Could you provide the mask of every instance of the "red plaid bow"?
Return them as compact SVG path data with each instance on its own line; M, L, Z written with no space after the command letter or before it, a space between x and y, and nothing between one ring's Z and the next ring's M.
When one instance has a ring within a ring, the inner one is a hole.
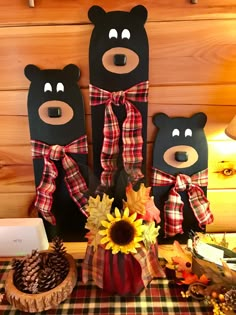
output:
M158 186L175 185L171 189L169 193L168 199L165 203L164 210L164 216L165 220L164 225L165 237L173 236L179 233L183 233L182 225L183 219L183 203L179 194L178 195L178 191L183 191L187 190L189 198L190 205L193 211L195 216L198 221L200 226L212 223L214 218L209 208L209 202L205 196L203 191L200 186L204 187L208 185L208 168L195 174L190 177L190 176L183 174L178 174L176 177L161 171L153 167L152 186Z
M54 225L56 224L56 220L54 216L51 212L51 209L53 201L52 195L56 188L55 180L58 175L57 169L53 161L62 160L62 165L65 171L65 175L64 180L71 197L83 213L87 216L86 212L83 210L83 206L86 204L87 200L84 196L84 194L87 190L87 186L85 181L79 170L77 163L66 153L72 153L87 154L88 150L87 143L87 136L82 136L66 146L54 145L50 146L45 143L35 140L31 140L32 150L32 156L34 159L39 158L44 158L44 166L42 178L37 190L35 205L39 210L47 221Z
M112 104L117 106L124 105L126 109L126 118L122 126L123 154L122 153L124 168L126 172L130 177L132 182L134 182L143 177L141 169L143 159L142 154L143 139L142 136L142 115L134 105L129 101L145 102L147 101L148 93L148 81L138 84L125 91L110 92L91 85L90 86L90 100L91 106L97 106L105 103L105 110L104 127L103 131L104 137L103 145L101 155L101 164L104 171L101 173L101 186L111 186L113 183L113 175L117 168L117 158L119 151L119 145L120 131L118 121L112 109Z

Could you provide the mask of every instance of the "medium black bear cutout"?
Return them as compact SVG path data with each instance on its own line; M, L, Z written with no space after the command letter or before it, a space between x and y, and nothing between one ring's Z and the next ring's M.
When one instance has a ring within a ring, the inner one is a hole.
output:
M113 196L118 204L117 206L123 206L119 202L124 198L125 188L129 181L138 187L139 183L144 181L146 157L147 113L149 51L147 35L144 27L147 17L147 9L140 5L132 8L130 12L118 11L105 12L100 6L92 6L88 13L89 19L95 26L91 36L89 52L90 82L90 100L92 117L93 163L95 176L101 181L101 190Z
M206 197L207 193L208 173L208 147L204 129L207 119L205 113L198 113L189 118L182 117L170 118L165 113L161 113L154 116L153 122L159 129L155 140L153 152L153 163L152 186L155 204L159 208L161 215L161 227L158 239L160 243L172 243L174 239L182 243L188 240L191 231L205 231L205 224L210 224L213 220L213 216L210 211L209 207L209 203Z
M64 241L84 241L86 214L84 211L84 206L87 201L87 183L88 179L87 160L87 138L85 133L84 110L83 100L80 89L77 83L80 76L80 70L76 65L70 64L61 69L52 69L40 70L36 65L27 65L25 68L25 75L31 82L28 95L28 112L35 179L35 184L37 188L36 200L35 205L44 221L48 239L51 240L56 235L60 236Z

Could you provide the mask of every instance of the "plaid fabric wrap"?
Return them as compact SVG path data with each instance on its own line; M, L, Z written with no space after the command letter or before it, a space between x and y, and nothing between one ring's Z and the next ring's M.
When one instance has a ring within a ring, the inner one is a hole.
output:
M44 218L49 222L54 225L56 224L56 220L51 211L53 200L52 195L56 188L55 181L58 175L58 171L53 161L61 160L63 168L65 171L65 175L64 180L70 195L73 200L87 217L87 215L83 208L87 201L84 194L88 189L85 181L76 163L67 153L73 153L86 154L88 153L87 140L87 136L85 135L65 146L55 145L50 146L45 143L35 140L31 140L32 157L35 159L40 158L44 158L44 167L41 181L36 191L37 193L35 203L35 205L39 210Z
M141 278L142 286L146 287L150 282L154 278L166 278L165 274L158 260L158 246L155 242L148 251L144 246L138 248L136 254L124 254L119 256L118 254L113 255L110 250L105 250L103 246L98 246L95 252L93 246L87 246L85 257L82 267L82 279L85 284L92 279L98 287L103 288L105 287L104 279L117 279L117 281L129 278L129 275L124 275L125 269L123 265L119 259L121 259L121 257L129 263L131 262L130 255L131 255L140 266L141 270ZM104 266L108 260L110 266ZM111 273L110 275L106 275L106 273ZM108 259L107 253L110 257ZM120 272L120 276L118 275Z
M152 186L164 186L175 185L169 190L169 195L164 207L164 228L165 236L168 237L174 236L179 233L183 233L182 225L183 219L183 207L184 205L178 192L187 190L190 205L198 222L200 227L204 225L212 223L214 219L209 207L209 202L205 196L203 191L200 186L204 187L208 185L208 168L195 174L190 177L190 176L183 174L178 174L176 177L161 171L153 167L152 180Z
M122 132L123 150L122 157L125 171L129 175L131 182L135 182L143 177L141 169L143 159L142 154L143 139L142 136L142 115L138 110L130 101L143 102L147 102L148 94L148 81L142 82L124 91L110 92L91 85L90 86L90 102L91 106L97 106L105 103L105 113L103 135L104 133L104 138L101 155L101 163L103 170L101 177L101 186L113 186L113 177L114 173L117 169L117 157L119 153L119 146L120 132L118 121L112 109L112 104L117 106L124 105L126 109L126 118L122 126Z

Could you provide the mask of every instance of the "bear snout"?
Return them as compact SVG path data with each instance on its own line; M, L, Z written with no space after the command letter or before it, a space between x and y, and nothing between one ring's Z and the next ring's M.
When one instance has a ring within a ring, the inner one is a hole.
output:
M47 101L40 105L39 109L38 110L39 118L44 122L51 125L62 125L67 123L72 119L74 115L74 111L72 107L67 103L62 101L56 100L50 100L52 101Z
M129 73L136 69L140 62L139 57L136 52L130 49L122 47L115 47L108 50L103 54L102 59L102 63L105 69L109 72L119 74L124 74Z

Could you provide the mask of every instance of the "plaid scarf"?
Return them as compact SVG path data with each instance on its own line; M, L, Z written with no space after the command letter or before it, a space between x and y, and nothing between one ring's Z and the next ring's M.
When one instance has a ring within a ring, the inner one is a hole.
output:
M209 224L213 222L213 216L209 208L209 202L205 196L203 191L200 186L204 187L208 185L208 168L195 174L190 177L190 176L183 174L178 174L176 177L161 171L153 167L152 182L152 186L164 186L175 185L170 189L168 199L165 203L164 210L164 228L165 236L168 237L174 236L179 233L183 233L182 225L183 219L183 203L181 197L178 193L178 191L183 191L187 190L188 195L190 204L195 216L199 223L200 228L203 225Z
M87 145L87 136L85 135L65 146L55 145L50 146L45 143L35 140L31 140L31 144L32 156L34 159L39 158L44 158L44 166L42 178L37 190L35 205L39 210L44 218L49 222L54 225L56 224L56 220L54 216L51 212L51 209L53 201L52 195L56 188L55 181L58 175L58 171L53 161L61 160L65 175L64 180L70 195L73 200L78 206L83 213L87 216L86 212L83 210L83 206L86 204L87 200L84 196L84 194L87 190L87 186L85 181L79 170L77 163L66 153L72 153L87 154L88 150Z
M146 287L153 278L166 278L165 274L159 262L158 257L158 244L156 243L151 245L149 249L147 249L142 245L137 249L137 253L123 254L111 254L111 250L105 250L103 246L99 245L95 251L93 246L87 246L85 256L82 267L82 280L85 284L86 282L93 280L99 288L104 288L104 274L113 278L118 277L123 278L125 271L122 264L118 262L119 257L123 257L124 260L132 255L137 261L140 265L142 271L141 274L142 281L145 287ZM105 262L109 260L109 268L105 268Z
M104 139L101 154L101 165L103 169L101 176L101 185L105 187L113 185L113 175L117 168L117 158L119 151L119 146L120 132L118 120L113 111L112 104L117 106L124 105L126 109L126 118L122 126L123 153L122 153L124 168L127 174L129 175L131 182L135 182L144 176L141 171L142 161L143 160L142 153L143 140L142 135L142 115L134 105L129 101L143 102L147 102L148 92L148 81L138 84L125 91L110 92L91 85L90 86L90 102L91 106L97 106L105 103L105 113L103 135L104 133Z

